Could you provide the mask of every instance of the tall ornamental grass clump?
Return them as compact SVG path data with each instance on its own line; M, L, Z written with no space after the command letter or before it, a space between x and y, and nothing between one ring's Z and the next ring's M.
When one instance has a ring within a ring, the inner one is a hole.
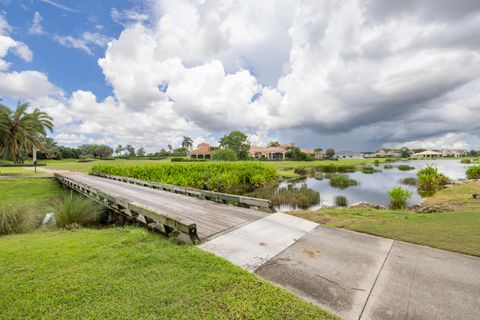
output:
M271 198L272 203L275 205L290 205L295 208L299 208L305 210L316 204L320 203L320 193L304 185L300 187L289 186L279 189Z
M275 180L276 175L276 171L273 167L266 164L255 162L247 162L217 163L212 162L208 163L176 164L141 165L133 166L98 164L91 167L90 174L95 172L128 177L156 182L219 192L239 193L251 191L257 188Z
M417 176L417 181L418 187L420 191L431 192L435 191L450 183L450 179L443 174L439 172L437 168L433 166L428 166L418 171Z
M466 171L466 177L469 179L480 179L480 165L474 165L469 167L468 167Z
M341 207L347 207L348 205L348 201L346 196L340 195L336 195L334 199L335 203L336 206Z
M25 232L30 229L32 222L27 217L25 210L21 207L8 204L4 204L0 209L0 235L5 235Z
M104 207L97 203L93 200L72 192L65 192L54 206L54 211L55 221L58 227L67 228L74 226L84 226L93 225L99 223L105 211Z
M407 200L412 196L412 193L405 189L401 187L395 187L388 191L388 193L390 200L390 208L393 209L402 209L406 208L407 204Z

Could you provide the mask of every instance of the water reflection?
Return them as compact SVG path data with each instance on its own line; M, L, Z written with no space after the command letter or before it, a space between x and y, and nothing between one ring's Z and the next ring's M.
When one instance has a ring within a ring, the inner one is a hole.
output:
M394 163L385 164L394 166L386 170L383 165L376 167L382 171L369 174L361 172L356 172L349 174L349 178L356 180L358 184L341 190L331 186L330 182L331 174L320 173L316 173L314 177L292 182L285 182L279 185L279 189L285 188L302 189L308 188L320 193L320 199L318 203L307 207L313 210L323 207L335 205L335 196L345 196L350 204L361 201L388 206L389 202L387 191L396 186L400 186L412 192L412 197L408 200L408 205L420 204L423 201L421 196L428 196L431 194L418 194L417 187L413 184L402 184L401 180L407 178L410 180L416 178L417 171L429 165L433 165L437 167L439 171L454 180L465 178L465 171L469 164L461 164L459 160L417 160L413 161L402 161ZM295 210L296 208L283 203L277 205L277 209L282 210ZM416 168L410 171L402 171L398 169L398 166L403 164ZM304 205L302 209L306 209Z

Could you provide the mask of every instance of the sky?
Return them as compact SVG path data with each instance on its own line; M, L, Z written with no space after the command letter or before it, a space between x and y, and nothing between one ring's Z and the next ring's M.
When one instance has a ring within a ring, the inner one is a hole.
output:
M295 142L302 147L362 151L387 147L480 149L480 0L407 0L401 1L369 0L208 0L0 0L0 95L2 103L14 108L18 102L26 102L47 112L54 118L55 128L51 136L62 145L74 146L85 143L130 144L154 152L169 145L179 146L183 136L193 137L194 143L207 142L215 144L221 136L233 130L241 130L247 133L252 144L263 145L272 139L285 143Z

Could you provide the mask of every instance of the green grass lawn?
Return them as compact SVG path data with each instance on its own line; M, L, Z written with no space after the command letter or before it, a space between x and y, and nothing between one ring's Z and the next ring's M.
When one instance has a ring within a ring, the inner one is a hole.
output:
M179 245L163 237L140 228L87 229L47 232L0 237L0 319L200 319L333 319L334 317L321 309L241 269L194 246Z
M329 226L348 229L380 236L438 248L462 253L480 256L480 211L470 211L426 214L419 214L408 211L402 211L367 209L332 208L315 211L307 211L291 212L291 214Z
M27 206L33 209L42 208L48 205L49 200L59 195L62 189L62 188L58 182L52 178L17 178L15 179L0 179L0 205L5 203L16 204Z

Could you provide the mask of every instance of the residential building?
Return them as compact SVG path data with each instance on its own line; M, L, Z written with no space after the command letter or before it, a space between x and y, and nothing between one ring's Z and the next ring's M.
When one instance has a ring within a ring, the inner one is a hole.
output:
M380 149L378 152L370 154L365 154L364 157L367 158L400 158L401 156L401 154L397 152L389 151L385 149Z
M339 151L341 152L337 152L335 156L339 159L360 159L364 158L364 154L360 152L350 151Z
M211 146L207 143L201 143L197 145L197 149L192 149L194 150L189 151L189 155L191 159L211 159Z
M468 156L469 152L467 150L459 149L443 149L442 152L442 156L445 157L463 157Z
M295 144L291 143L289 144L283 144L277 147L269 147L251 146L249 151L249 155L257 159L280 160L284 160L289 147L295 147ZM321 160L321 150L317 151L312 150L303 148L299 148L301 152Z
M439 158L443 157L443 154L439 152L430 150L429 150L421 152L412 154L411 157L412 158Z

